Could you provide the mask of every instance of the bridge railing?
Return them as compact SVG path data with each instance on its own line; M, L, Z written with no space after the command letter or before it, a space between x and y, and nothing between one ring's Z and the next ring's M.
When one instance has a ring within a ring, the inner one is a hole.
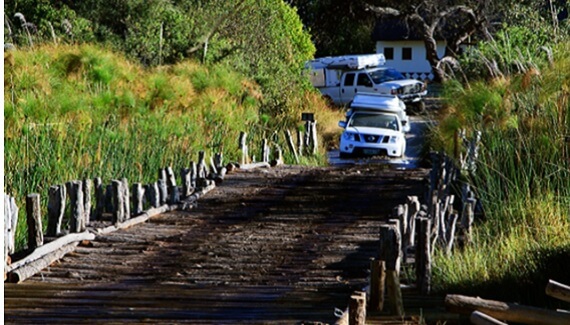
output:
M5 258L4 279L11 282L20 282L32 276L73 250L83 241L93 240L96 235L104 234L143 222L158 214L174 210L187 210L192 208L201 196L222 182L227 173L238 168L247 169L276 166L284 163L283 154L276 132L270 141L263 139L261 146L261 161L257 162L255 156L250 156L247 143L247 134L242 131L238 142L241 153L241 163L229 163L224 166L222 153L214 153L207 162L204 150L199 152L197 162L192 161L176 174L172 167L160 168L157 181L146 184L138 182L132 184L125 178L112 179L105 183L98 177L91 179L74 180L49 187L47 205L47 218L43 215L39 192L27 195L25 203L27 231L23 250L16 252L16 235L19 211L15 198L5 194L4 217ZM316 130L316 121L306 121L305 127L309 132L297 131L297 145L293 141L290 130L286 130L285 136L290 152L298 162L299 156L316 154L318 150ZM42 225L47 219L47 226Z

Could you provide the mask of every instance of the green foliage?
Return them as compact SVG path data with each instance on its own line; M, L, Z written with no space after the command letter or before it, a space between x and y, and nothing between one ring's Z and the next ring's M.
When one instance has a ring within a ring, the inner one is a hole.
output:
M249 143L256 144L275 131L281 133L286 128L295 129L297 121L276 127L272 115L262 119L259 112L263 104L263 97L258 85L224 64L205 66L193 61L186 61L168 67L144 68L127 60L123 56L93 45L71 46L36 46L34 50L9 52L6 57L4 98L5 140L5 191L16 198L18 206L22 207L25 196L30 193L40 193L45 208L48 187L75 179L101 177L106 182L118 178L126 177L132 182L138 181L147 183L155 180L157 169L169 166L176 168L189 166L189 160L197 158L197 152L204 149L208 155L222 151L226 159L238 162L240 154L237 141L240 131L247 131ZM304 163L325 163L325 156L322 150L322 156L305 158ZM23 231L19 228L18 248L25 246ZM293 157L285 153L286 163L293 163ZM284 149L287 145L281 137L277 143Z
M530 70L524 74L494 80L490 82L474 82L468 87L463 87L455 82L450 84L445 93L448 110L439 126L433 131L439 144L452 143L451 136L459 128L465 128L469 136L475 129L482 132L482 146L475 173L470 176L479 199L484 207L485 217L476 227L474 244L447 257L442 252L437 256L434 280L437 288L442 291L451 290L471 293L478 289L498 298L502 296L501 290L514 283L533 283L537 286L520 290L525 292L543 290L545 278L568 274L568 269L549 270L549 265L556 264L560 256L567 256L570 245L570 237L567 230L570 226L570 148L565 140L570 131L570 48L568 42L554 46L552 66L546 66L540 71ZM537 302L535 296L521 297L515 292L508 299L524 299L530 302ZM445 148L451 153L453 148Z

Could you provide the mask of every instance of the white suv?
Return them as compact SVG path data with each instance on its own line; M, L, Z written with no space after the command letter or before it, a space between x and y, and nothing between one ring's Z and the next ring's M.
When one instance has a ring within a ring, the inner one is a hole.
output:
M365 111L359 110L353 112L347 121L340 121L338 125L346 130L341 134L340 145L340 158L347 158L357 156L367 156L386 155L390 157L403 157L406 147L406 140L401 121L397 114L378 111Z

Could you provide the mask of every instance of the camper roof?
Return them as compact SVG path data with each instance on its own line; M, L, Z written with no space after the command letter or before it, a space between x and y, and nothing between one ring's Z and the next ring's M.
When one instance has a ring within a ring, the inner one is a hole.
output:
M376 54L353 55L330 57L317 58L308 62L314 69L320 69L324 68L335 69L350 69L354 70L366 68L380 66L385 64L385 56L381 53Z
M350 106L353 110L363 110L361 109L370 110L393 111L399 111L403 109L400 105L400 100L397 96L391 95L387 95L372 93L359 93L355 95L355 96Z

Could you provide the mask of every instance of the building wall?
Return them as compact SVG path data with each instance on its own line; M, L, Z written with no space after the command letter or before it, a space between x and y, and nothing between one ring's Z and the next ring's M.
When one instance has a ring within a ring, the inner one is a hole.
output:
M431 72L431 67L426 58L425 46L423 41L415 40L403 40L399 41L376 41L376 53L382 53L386 56L385 48L393 48L393 58L386 57L386 65L394 68L403 73L406 77L420 80L433 79L433 75ZM437 46L437 52L440 57L444 55L445 51L445 41L438 41ZM402 58L403 52L403 48L411 48L411 56L410 60L405 60Z

